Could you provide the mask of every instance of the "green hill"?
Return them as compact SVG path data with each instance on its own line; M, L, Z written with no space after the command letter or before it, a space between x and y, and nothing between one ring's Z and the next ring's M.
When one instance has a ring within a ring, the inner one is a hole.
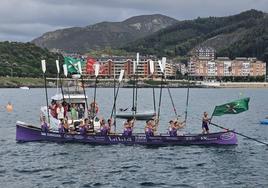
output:
M49 52L48 50L38 47L31 43L7 42L0 42L0 65L1 67L0 72L0 76L4 76L8 75L10 76L25 77L42 77L41 63L41 59L45 59L47 63L47 75L55 77L57 71L56 69L55 60L60 58L60 62L64 62L61 60L63 59L62 55Z
M122 49L130 52L134 52L138 51L144 54L155 54L159 56L167 56L171 57L180 56L185 56L189 55L190 50L199 45L211 46L215 48L218 56L227 56L231 57L244 56L254 56L264 60L268 61L268 14L255 10L250 10L236 15L225 17L217 17L199 18L192 20L181 21L171 26L161 30L147 37L135 41L124 46Z

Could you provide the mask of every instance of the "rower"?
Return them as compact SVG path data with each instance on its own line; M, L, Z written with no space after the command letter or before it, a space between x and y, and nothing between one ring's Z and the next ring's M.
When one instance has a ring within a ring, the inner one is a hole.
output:
M108 134L108 128L105 124L105 120L103 118L100 123L100 132L102 136L103 134L103 136Z
M153 125L151 120L147 120L146 122L145 129L145 134L147 137L150 136L154 136Z
M68 119L66 118L64 118L63 123L64 132L69 132L69 128L70 128L68 123Z
M99 110L98 104L97 103L93 101L90 105L89 114L89 116L93 119L95 117Z
M42 132L48 132L49 130L49 126L47 122L46 121L46 117L44 116L42 116L41 121L41 128Z
M64 119L61 119L59 125L58 126L58 130L60 134L64 134L65 133L64 124Z
M112 119L108 119L107 124L108 130L108 134L112 133L111 132L112 123Z
M181 122L177 120L175 121L172 120L168 123L170 123L169 132L170 136L177 136L177 132L180 128L181 129L185 127L185 121Z
M134 128L134 119L132 118L131 118L127 119L127 120L124 124L124 131L122 135L125 136L132 136L133 126Z
M211 119L208 117L208 113L206 112L204 112L202 120L202 133L205 134L209 134L209 129L208 124L209 124Z
M79 126L79 131L81 135L86 135L87 133L87 129L83 121L84 120L81 120Z

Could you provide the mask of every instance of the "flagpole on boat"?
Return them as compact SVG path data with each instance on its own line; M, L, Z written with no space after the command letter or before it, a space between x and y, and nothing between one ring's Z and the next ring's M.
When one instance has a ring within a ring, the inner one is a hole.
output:
M45 60L41 60L43 75L44 79L45 91L46 97L47 109L48 123L50 123L49 111L48 98L47 90L46 79L46 61Z

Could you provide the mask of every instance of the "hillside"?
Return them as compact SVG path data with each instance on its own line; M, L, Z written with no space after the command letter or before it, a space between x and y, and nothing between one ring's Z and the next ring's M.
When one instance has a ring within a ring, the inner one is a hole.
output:
M31 43L8 42L0 42L0 65L1 67L0 72L0 76L4 76L8 75L10 76L25 77L42 77L41 63L41 59L45 59L47 63L47 76L55 76L57 71L56 70L55 59L60 58L61 63L63 58L60 54L56 54L52 53L47 50L38 47Z
M173 24L178 21L174 19L160 14L153 15L145 15L132 17L122 22L103 22L96 24L84 27L76 27L64 29L59 30L46 33L42 36L33 40L32 43L43 48L54 49L59 49L63 50L67 52L76 52L83 53L87 52L91 50L102 49L106 47L110 47L115 48L127 43L146 36L157 31Z
M264 60L268 61L268 14L255 10L249 10L236 15L225 17L217 17L199 18L192 20L181 21L173 25L144 38L137 40L124 46L122 49L131 52L139 51L145 54L156 54L159 56L167 56L171 57L180 56L187 56L192 48L199 45L208 45L214 47L217 51L217 56L227 56L231 57L244 56L254 56Z

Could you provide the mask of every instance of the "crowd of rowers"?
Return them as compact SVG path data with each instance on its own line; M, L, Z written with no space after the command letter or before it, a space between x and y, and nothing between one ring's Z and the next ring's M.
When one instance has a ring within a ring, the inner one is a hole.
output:
M49 107L51 115L55 118L59 120L58 130L60 134L69 133L75 133L79 132L84 135L89 134L95 134L106 135L113 134L112 129L113 124L112 119L108 119L107 122L103 119L100 119L100 129L97 133L94 129L94 122L92 117L90 114L88 118L83 119L85 110L84 111L83 105L71 104L69 108L68 104L65 101L61 103L57 103L53 101ZM145 126L144 131L146 136L153 136L157 135L158 119L154 117L153 119L147 120ZM170 120L168 130L170 136L178 136L178 130L185 127L185 121L181 122L177 120ZM123 127L123 136L132 136L135 120L134 118L129 118L124 122ZM41 116L41 128L43 132L48 132L50 129L49 125L46 120L46 116ZM203 119L203 123L202 127L208 134L208 129L207 125L208 121L207 114L204 113L207 119ZM97 113L98 109L96 104L92 103L90 105L91 109L95 107L94 112ZM68 117L72 119L71 127L68 121ZM89 110L89 114L93 111ZM72 121L80 119L79 121ZM67 114L69 111L69 117Z

